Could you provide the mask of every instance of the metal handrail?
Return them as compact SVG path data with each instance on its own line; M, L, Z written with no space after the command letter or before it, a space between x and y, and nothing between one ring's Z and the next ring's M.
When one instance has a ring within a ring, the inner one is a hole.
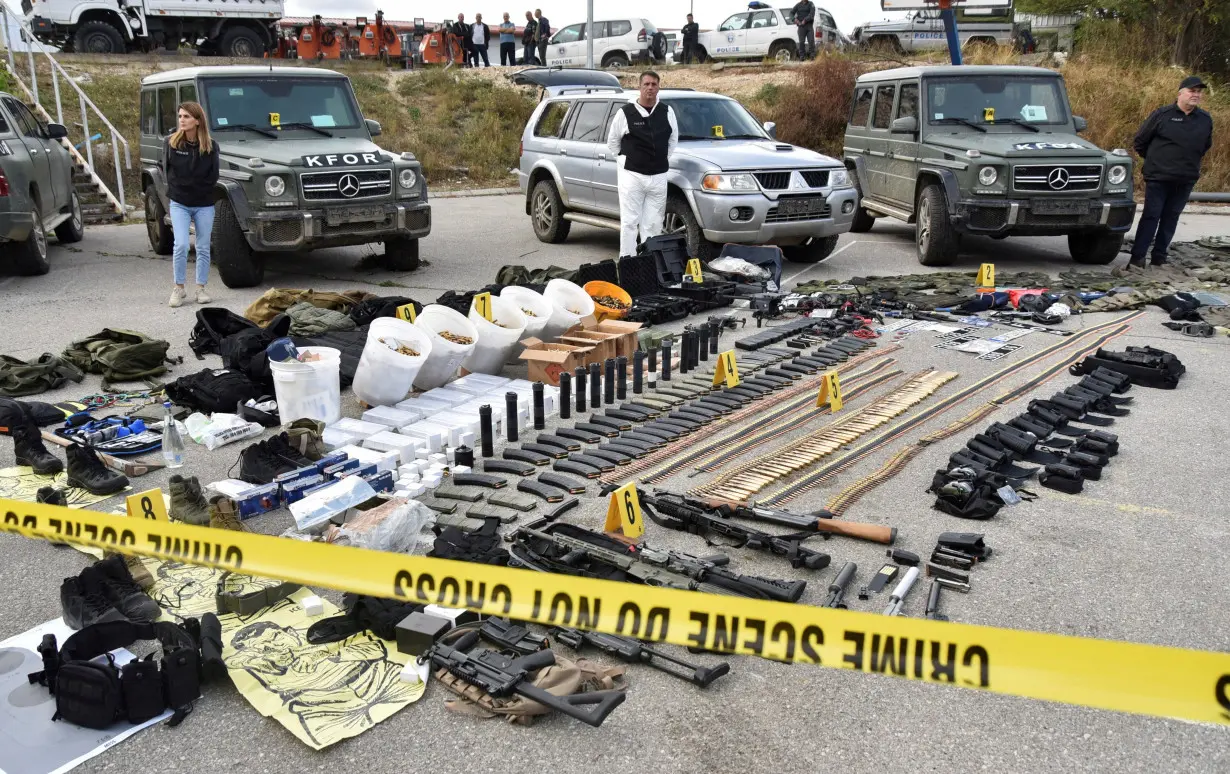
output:
M0 4L3 10L5 47L7 51L9 70L22 88L45 115L40 99L33 47L38 46L39 52L50 62L57 122L64 124L60 84L61 75L77 94L81 111L81 124L84 135L86 156L83 160L75 146L65 138L62 142L71 154L85 166L93 180L117 208L119 214L125 218L127 214L124 187L119 155L119 145L123 144L125 169L132 169L130 144L51 54L46 45L37 39L25 21L6 5ZM111 134L111 143L118 198L94 172L94 159L87 107L95 113ZM11 44L8 18L12 18L22 32L26 42L30 84L26 85L16 67L13 48Z

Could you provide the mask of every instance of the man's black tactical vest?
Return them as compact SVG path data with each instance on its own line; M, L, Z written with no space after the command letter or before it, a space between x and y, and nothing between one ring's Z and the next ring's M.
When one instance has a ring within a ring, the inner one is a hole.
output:
M669 170L668 151L671 128L668 118L668 107L659 102L648 117L642 116L635 103L629 103L622 109L627 122L628 132L621 140L621 155L625 156L624 169L646 175L664 174Z

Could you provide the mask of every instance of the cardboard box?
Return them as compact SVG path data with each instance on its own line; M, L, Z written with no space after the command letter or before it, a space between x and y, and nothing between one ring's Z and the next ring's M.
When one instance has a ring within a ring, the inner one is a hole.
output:
M621 356L631 358L638 347L637 335L642 327L642 323L613 320L606 320L599 322L592 316L587 316L577 325L564 332L559 339L562 343L587 345L590 341L601 353L586 362L602 362L609 358Z
M528 365L528 378L532 381L539 381L558 386L560 374L565 371L572 372L576 368L591 362L588 358L594 353L592 347L571 345L564 343L548 343L533 337L520 341L526 347L519 357Z

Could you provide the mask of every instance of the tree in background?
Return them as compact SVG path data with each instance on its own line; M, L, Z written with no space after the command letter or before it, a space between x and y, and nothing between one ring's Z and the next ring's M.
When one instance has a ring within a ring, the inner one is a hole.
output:
M1096 46L1100 39L1115 38L1117 46L1108 47L1123 53L1124 36L1135 38L1137 53L1192 70L1223 73L1230 72L1230 0L1097 0L1090 2L1079 0L1018 0L1016 5L1019 11L1040 14L1058 14L1081 13L1086 17L1078 33L1078 40Z

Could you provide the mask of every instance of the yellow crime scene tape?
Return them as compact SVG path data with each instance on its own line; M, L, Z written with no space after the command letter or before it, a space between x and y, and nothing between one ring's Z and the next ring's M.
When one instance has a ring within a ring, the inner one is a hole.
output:
M662 588L383 552L1 499L4 532L60 542L67 541L121 552L226 569L341 591L455 607L552 626L570 626L676 645L838 668L1103 709L1230 725L1230 654L883 615Z

